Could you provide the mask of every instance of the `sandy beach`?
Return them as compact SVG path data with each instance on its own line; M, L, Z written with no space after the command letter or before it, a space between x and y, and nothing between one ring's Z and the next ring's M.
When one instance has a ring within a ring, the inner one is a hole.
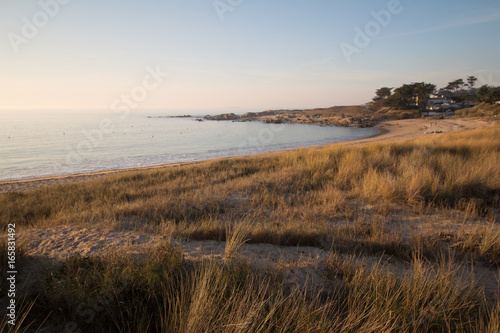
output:
M478 129L492 125L492 123L487 121L481 120L462 119L458 118L454 119L437 119L422 118L418 119L412 119L388 121L381 123L374 127L382 131L377 135L367 138L340 143L338 144L353 145L361 145L375 143L412 139L432 135Z
M335 145L343 145L350 146L392 141L397 141L444 133L449 133L476 129L491 126L491 123L483 120L459 119L436 119L423 118L417 119L396 120L383 122L374 127L381 131L376 135L366 138L344 142L335 143ZM176 167L184 165L201 163L204 161L197 161L195 162L176 163L142 167L101 171L85 173L26 179L16 180L0 181L0 193L17 192L35 189L50 185L79 182L88 180L113 174L156 169L166 167Z

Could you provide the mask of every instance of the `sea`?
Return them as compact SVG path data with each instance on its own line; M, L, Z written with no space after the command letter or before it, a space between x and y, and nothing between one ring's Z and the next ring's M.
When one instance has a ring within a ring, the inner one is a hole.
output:
M146 166L150 166L170 163L196 161L225 157L254 154L307 147L362 138L376 134L378 130L372 128L366 129L294 124L267 124L259 122L208 121L203 119L202 115L235 112L222 109L218 110L149 111L139 110L119 114L106 111L49 111L43 110L21 111L0 111L0 180L12 180ZM250 110L238 110L242 113Z

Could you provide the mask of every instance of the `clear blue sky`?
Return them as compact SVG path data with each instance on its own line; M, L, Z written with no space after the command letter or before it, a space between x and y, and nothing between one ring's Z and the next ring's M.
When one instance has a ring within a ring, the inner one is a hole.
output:
M139 109L161 108L172 109L241 107L258 109L281 108L304 108L365 103L373 97L375 89L384 86L394 87L406 83L421 81L431 82L441 87L451 80L476 75L485 83L500 85L500 1L496 0L412 0L364 0L360 1L334 0L112 0L105 1L87 0L46 0L36 1L3 0L0 5L0 109L109 109L114 102L135 90L137 99L133 106ZM368 26L371 36L368 46L355 42L355 28L365 31ZM158 84L148 77L148 68L170 73ZM388 11L388 6L395 12L381 24L376 22L371 12ZM350 45L358 50L346 58L341 45ZM149 85L146 96L141 88L145 76ZM26 26L35 25L36 32Z

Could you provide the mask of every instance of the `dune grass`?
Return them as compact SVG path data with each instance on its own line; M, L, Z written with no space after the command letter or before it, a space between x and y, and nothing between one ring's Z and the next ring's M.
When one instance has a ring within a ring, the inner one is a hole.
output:
M421 258L414 258L411 263L413 270L398 278L376 266L372 270L332 253L324 263L325 272L340 281L337 288L329 293L307 294L304 290L287 288L279 274L254 268L251 263L243 260L233 260L222 263L206 262L187 264L183 262L180 250L166 243L160 245L139 261L118 253L91 258L71 257L64 263L54 266L43 290L30 296L36 298L27 317L34 328L48 316L47 326L50 331L115 332L382 332L442 331L493 332L498 325L498 302L487 302L481 289L475 288L473 280L459 271L453 260L444 260L429 268Z
M470 276L461 276L455 265L478 260L497 270L500 263L500 227L498 223L500 184L500 126L468 132L434 136L409 141L353 147L334 146L204 162L200 164L115 175L80 183L50 186L32 191L0 195L0 227L4 229L8 223L16 223L17 233L27 229L76 224L126 228L132 220L134 228L189 239L226 241L225 261L221 262L187 263L183 261L181 251L169 243L161 244L141 259L114 253L97 257L73 257L64 263L54 266L43 291L26 295L33 306L27 317L34 326L49 317L46 325L59 329L78 327L83 331L234 332L351 332L452 331L495 332L499 325L499 298L487 298ZM290 290L277 271L260 271L237 255L242 243L268 243L283 246L316 246L333 253L324 265L324 272L340 285L334 292L309 294L304 290ZM337 253L387 255L409 263L414 270L401 278L379 268L367 270L339 257ZM445 262L440 252L453 250L455 261Z
M500 105L497 103L492 104L486 103L482 103L473 107L460 110L456 110L456 116L459 117L496 117L500 115Z

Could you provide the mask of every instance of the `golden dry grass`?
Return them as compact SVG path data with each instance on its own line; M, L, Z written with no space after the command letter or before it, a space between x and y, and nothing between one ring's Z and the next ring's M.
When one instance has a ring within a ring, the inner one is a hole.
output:
M472 277L460 275L456 266L479 260L495 270L500 262L500 228L498 222L500 183L500 130L499 126L469 132L434 136L409 141L353 147L334 146L204 162L200 164L115 175L86 182L52 186L26 192L0 195L0 222L3 229L7 223L16 223L18 232L31 228L49 228L54 225L88 224L124 227L133 219L135 228L190 239L226 241L226 262L193 264L183 262L180 250L168 244L161 245L143 261L135 261L125 255L90 258L74 257L53 269L46 292L30 296L34 301L30 319L36 323L50 314L50 324L75 321L81 327L101 331L135 331L304 332L456 331L493 332L499 327L498 296L493 300L485 296ZM334 252L323 268L333 278L342 282L334 293L311 295L302 290L289 291L277 272L261 272L239 258L238 249L245 242L289 246L310 245ZM413 271L400 278L380 268L370 269L357 267L335 253L390 255L411 265ZM91 327L75 308L90 301L107 310L95 311ZM444 261L442 254L454 251L453 260Z
M204 262L191 266L183 263L179 250L166 243L152 250L142 262L135 261L123 254L112 254L92 258L72 257L63 264L54 266L43 291L38 293L27 318L35 328L43 318L50 317L46 327L52 331L62 331L69 327L92 332L352 332L426 332L441 331L494 332L498 325L498 301L487 303L483 290L476 287L473 278L460 271L453 258L443 259L430 268L419 256L411 261L412 269L399 278L377 266L370 268L357 264L334 253L324 262L325 271L339 282L336 289L328 293L309 294L301 289L288 290L277 273L259 270L246 261L234 260L223 263Z
M500 127L495 127L471 132L430 137L398 143L379 144L347 148L339 146L275 153L262 156L217 160L196 165L111 176L81 183L51 186L37 190L20 193L11 193L0 196L0 220L3 228L8 222L16 224L18 228L65 224L92 223L118 226L130 219L141 221L142 226L152 228L156 226L180 236L202 239L226 240L226 226L250 219L254 222L248 234L248 242L268 242L280 245L302 245L329 246L333 238L373 243L388 244L388 251L402 243L393 231L383 228L375 234L370 226L362 232L348 233L341 230L351 230L376 223L372 219L395 217L403 211L403 215L416 212L437 212L454 209L467 213L470 220L479 221L484 215L495 221L499 202L500 174L498 167L500 163ZM481 254L497 252L498 245L492 240L487 251L477 246L464 246L463 248L476 248ZM371 207L370 211L362 210L363 205ZM463 234L455 236L462 242ZM341 228L338 224L355 227Z

